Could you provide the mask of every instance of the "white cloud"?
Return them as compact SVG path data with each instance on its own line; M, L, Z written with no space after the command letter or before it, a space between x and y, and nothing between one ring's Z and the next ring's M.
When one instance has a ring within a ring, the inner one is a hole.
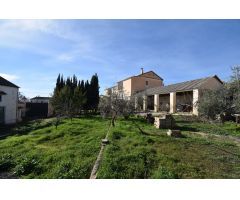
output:
M65 23L65 21L53 20L0 20L0 46L16 49L23 49L37 54L46 56L50 60L54 60L62 62L72 62L80 53L82 56L87 55L91 52L93 48L93 44L92 40L89 35L82 32L80 34L76 32L75 28L69 23ZM46 40L48 36L57 38L60 44L64 40L68 42L69 46L68 50L64 49L60 50L54 47L56 43L51 44L50 42L46 44Z
M74 60L74 56L66 53L62 54L61 53L58 57L57 55L57 60L63 61L70 62Z
M19 79L19 77L15 75L10 74L0 73L0 77L1 76L6 79L10 81L15 81L13 80Z

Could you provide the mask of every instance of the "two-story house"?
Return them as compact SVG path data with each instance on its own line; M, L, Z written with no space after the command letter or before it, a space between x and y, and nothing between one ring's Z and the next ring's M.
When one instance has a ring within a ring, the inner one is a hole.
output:
M163 79L154 72L153 71L149 71L144 73L143 68L141 68L141 73L138 75L129 77L125 79L118 82L117 81L117 85L114 86L105 90L105 95L111 95L112 93L116 93L122 95L122 97L129 97L135 94L143 91L150 88L156 87L160 87L164 85L163 83Z
M7 80L0 76L0 124L12 124L17 122L18 114L18 93L19 87L16 85Z

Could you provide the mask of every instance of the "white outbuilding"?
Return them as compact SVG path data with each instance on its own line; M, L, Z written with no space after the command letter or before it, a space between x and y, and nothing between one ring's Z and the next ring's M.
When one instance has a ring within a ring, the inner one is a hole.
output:
M18 93L19 87L4 78L0 76L0 124L13 124L17 122L18 114Z

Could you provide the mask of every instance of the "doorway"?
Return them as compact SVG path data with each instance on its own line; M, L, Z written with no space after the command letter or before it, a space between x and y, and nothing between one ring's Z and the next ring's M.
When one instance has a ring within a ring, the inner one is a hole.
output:
M5 120L5 108L4 107L0 107L0 124L4 124Z

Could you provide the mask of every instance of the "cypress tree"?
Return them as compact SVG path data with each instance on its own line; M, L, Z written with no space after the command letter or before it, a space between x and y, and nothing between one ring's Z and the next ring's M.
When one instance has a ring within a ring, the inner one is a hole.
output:
M62 74L60 82L60 89L61 89L65 86L65 82Z
M59 91L61 86L61 78L59 73L56 83L56 90Z
M96 74L92 76L90 84L90 89L89 98L90 108L96 111L99 103L99 86L98 75Z
M80 87L84 94L85 90L86 92L85 88L85 84L83 79L81 82L81 83Z
M97 74L93 75L89 84L88 79L85 83L84 80L79 81L75 75L71 77L67 77L67 79L64 79L63 75L59 74L56 81L56 87L55 87L51 102L54 108L55 112L59 114L64 115L72 116L77 114L77 112L81 111L82 107L85 110L92 110L96 111L99 101L99 87L98 78Z
M85 83L84 87L85 91L86 101L84 109L85 107L85 110L88 110L90 107L90 85L88 81L88 79Z

